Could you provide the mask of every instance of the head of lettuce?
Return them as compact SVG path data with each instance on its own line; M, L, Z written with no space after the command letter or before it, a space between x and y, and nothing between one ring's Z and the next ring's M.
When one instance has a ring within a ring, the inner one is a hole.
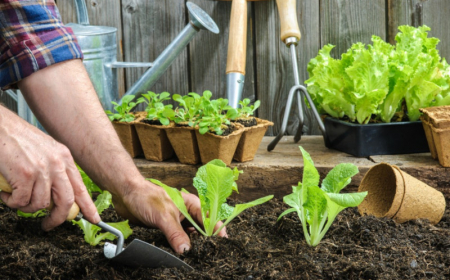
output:
M438 38L428 38L429 27L423 26L417 28L405 25L399 27L400 32L395 37L396 42L395 46L385 42L378 36L372 36L373 44L366 46L362 43L354 43L346 53L341 55L341 59L335 59L330 56L333 45L325 45L319 52L318 56L312 59L308 64L309 79L305 82L316 107L320 112L339 119L348 119L352 122L365 124L372 120L378 122L389 122L399 119L414 121L418 120L420 116L419 108L446 105L450 105L450 67L446 60L441 58L436 47L439 42Z

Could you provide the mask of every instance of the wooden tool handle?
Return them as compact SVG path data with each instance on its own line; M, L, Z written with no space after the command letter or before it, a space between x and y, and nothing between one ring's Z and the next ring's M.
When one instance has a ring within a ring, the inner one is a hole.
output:
M232 5L231 13L228 46L227 63L226 72L227 74L232 72L236 73L240 73L245 75L246 59L247 29L247 0L233 0Z
M277 0L277 4L280 17L281 29L281 39L284 43L287 38L294 37L299 41L301 37L301 34L299 29L296 11L296 0Z
M7 193L12 193L12 189L10 185L3 176L4 175L0 174L0 190ZM77 216L80 211L80 210L79 206L75 203L74 203L71 208L68 215L66 220L69 221L73 220ZM46 209L51 210L53 207L53 201L52 201L50 206Z

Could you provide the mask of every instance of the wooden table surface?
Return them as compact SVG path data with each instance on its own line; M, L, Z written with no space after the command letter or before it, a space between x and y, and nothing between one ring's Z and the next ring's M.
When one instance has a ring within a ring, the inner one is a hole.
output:
M445 197L450 198L450 168L441 167L437 160L432 159L430 153L395 155L372 156L365 158L358 158L348 154L326 148L322 136L303 136L299 143L294 143L293 136L284 136L272 152L268 152L267 147L274 137L264 137L264 138L253 161L242 163L232 162L231 167L235 166L244 171L237 182L240 193L236 198L246 201L266 195L273 194L280 199L285 195L291 193L292 187L301 179L303 167L303 160L298 146L302 146L311 156L323 179L328 172L336 165L343 162L355 164L359 169L359 174L353 177L352 183L345 189L349 191L355 191L361 180L370 167L382 162L398 165L402 170L444 193ZM135 163L145 177L158 179L168 185L179 188L184 187L196 194L196 190L192 186L192 180L197 170L200 165L196 166L180 164L176 159L164 162L154 162L143 159L135 159Z

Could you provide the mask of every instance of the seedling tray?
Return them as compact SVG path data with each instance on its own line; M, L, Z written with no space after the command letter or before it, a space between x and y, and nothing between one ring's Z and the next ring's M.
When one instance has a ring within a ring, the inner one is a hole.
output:
M365 157L373 155L380 155L403 154L429 152L429 148L421 121L368 124L355 124L335 119L327 116L324 121L325 130L324 139L326 147L344 152L359 157Z

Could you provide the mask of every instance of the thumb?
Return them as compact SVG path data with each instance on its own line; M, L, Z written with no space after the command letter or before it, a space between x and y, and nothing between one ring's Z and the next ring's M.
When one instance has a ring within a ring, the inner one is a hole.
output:
M191 248L190 240L188 236L183 229L180 223L175 220L167 221L167 223L164 223L162 227L160 227L161 230L166 237L166 238L173 249L179 254L181 254L187 251Z

